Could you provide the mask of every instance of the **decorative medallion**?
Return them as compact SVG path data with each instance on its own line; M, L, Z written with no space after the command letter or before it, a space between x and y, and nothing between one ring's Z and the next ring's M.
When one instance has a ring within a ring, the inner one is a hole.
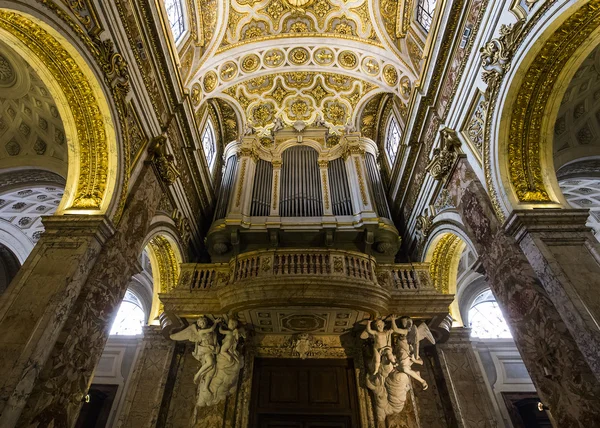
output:
M289 59L292 64L298 65L302 65L309 61L309 53L306 49L301 47L299 47L292 49L289 53Z
M314 59L315 62L320 65L327 65L331 64L334 60L334 53L331 49L327 48L320 48L315 51L313 55Z
M272 103L262 103L252 108L252 114L253 122L255 126L263 127L272 122L274 118L274 107Z
M264 60L264 64L269 67L277 67L283 63L284 59L284 53L279 49L271 49L265 53Z
M216 88L217 84L217 79L218 81L217 75L214 71L210 71L204 76L203 85L204 89L206 92L210 92L214 90Z
M200 102L201 98L201 88L200 84L196 83L194 83L191 90L191 97L192 103L194 106L198 106Z
M348 69L352 69L356 67L358 63L358 59L357 57L353 52L349 51L342 51L339 55L338 60L341 66Z
M383 77L385 82L390 86L395 86L398 82L398 74L396 69L394 66L387 64L389 65L384 66L383 71Z
M225 81L229 81L233 79L237 74L238 70L237 65L232 61L227 61L221 66L220 71L220 75L222 80Z
M375 58L371 57L365 57L362 62L362 68L364 72L370 75L377 75L379 72L380 68L379 64Z
M249 54L244 57L241 61L241 69L245 72L247 73L255 71L259 66L260 62L258 55L254 54Z

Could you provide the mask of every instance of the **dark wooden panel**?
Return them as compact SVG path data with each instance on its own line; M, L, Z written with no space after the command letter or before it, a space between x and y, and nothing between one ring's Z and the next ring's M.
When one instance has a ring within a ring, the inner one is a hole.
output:
M357 426L358 421L355 376L352 361L328 359L317 360L279 359L260 359L255 360L251 407L251 427L264 428L342 428Z

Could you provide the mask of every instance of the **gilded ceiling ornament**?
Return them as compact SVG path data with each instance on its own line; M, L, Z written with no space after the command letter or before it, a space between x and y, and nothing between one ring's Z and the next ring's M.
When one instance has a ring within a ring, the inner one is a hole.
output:
M289 112L288 110L288 115L291 119L298 120L305 120L309 118L311 114L311 110L309 107L309 101L302 99L297 98L291 100L288 104Z
M346 107L342 104L336 101L327 101L325 107L323 110L325 118L334 125L340 126L346 124L347 111Z
M272 103L267 102L258 105L253 108L251 116L256 127L264 127L268 124L272 122L274 117L274 107Z
M200 84L196 83L195 82L192 86L191 93L191 97L192 103L194 106L198 106L200 102L201 98L201 88Z
M398 73L395 67L389 64L384 66L383 71L383 77L385 82L390 86L395 86L398 82Z
M309 53L306 49L301 47L296 47L298 48L293 48L289 53L288 55L290 62L296 65L303 65L308 62L309 58Z
M380 66L378 62L375 58L371 57L365 57L362 62L362 68L364 72L368 74L373 76L378 74L380 69Z
M331 64L334 60L334 54L332 50L324 47L325 48L320 48L315 51L313 55L314 59L315 62L320 65L327 65Z
M325 97L333 95L333 93L327 91L324 87L322 83L322 78L318 76L317 80L317 84L307 93L316 101L317 106L320 106L322 101Z
M400 92L403 97L408 98L410 97L411 91L411 84L410 80L407 76L403 76L400 80Z
M227 61L221 66L220 71L220 75L222 80L225 81L229 81L233 79L237 74L238 69L236 63L232 61Z
M278 79L277 84L271 93L266 96L272 98L279 104L281 104L284 99L293 92L289 91L282 86L281 81L282 80Z
M254 54L249 54L242 58L241 63L241 69L245 72L247 73L255 71L259 66L260 62L258 55Z
M314 0L285 0L285 2L294 7L298 8L307 6Z
M384 26L386 32L391 40L394 41L396 40L396 28L398 8L400 3L396 0L380 0L379 9Z
M269 67L276 67L282 64L284 60L284 52L279 49L271 49L266 52L264 56L264 64Z
M295 72L286 73L284 77L287 85L294 88L301 88L309 86L312 82L315 75L315 72L300 71Z
M352 69L356 67L358 63L358 59L357 57L353 52L349 51L343 51L338 55L338 60L341 66L348 69Z
M356 85L353 91L349 94L341 94L342 98L347 99L350 103L353 108L357 105L362 95L359 85Z
M204 77L203 81L203 85L204 89L206 92L210 92L214 90L216 88L218 79L217 74L213 71L209 71Z
M289 32L292 33L309 33L312 28L304 21L297 21L292 23L289 27Z
M273 22L277 24L276 28L277 28L279 19L282 16L286 9L286 5L280 0L271 0L263 10L267 14L273 19ZM287 0L282 0L285 1Z

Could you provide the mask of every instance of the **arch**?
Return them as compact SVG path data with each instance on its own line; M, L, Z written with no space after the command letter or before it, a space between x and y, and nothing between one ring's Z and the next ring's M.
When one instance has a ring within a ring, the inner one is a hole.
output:
M182 255L177 241L173 235L163 230L159 231L155 230L147 242L146 249L151 264L153 281L153 287L152 304L149 317L149 323L155 322L162 311L162 305L159 300L159 293L165 293L175 288L179 280L180 269L180 265L183 261Z
M434 286L440 293L457 295L457 284L458 268L461 256L467 245L463 239L453 232L441 231L431 239L425 253L424 261L430 263L430 274ZM461 317L457 299L451 304L450 313L453 319L460 325L462 325Z
M64 124L66 138L68 142L68 170L66 188L70 190L65 192L56 214L116 214L122 196L118 178L123 171L119 162L119 150L117 134L109 105L98 80L82 56L58 31L39 20L19 12L2 9L0 13L0 35L6 43L35 68L54 99Z
M496 212L502 220L512 209L544 208L548 207L557 208L568 206L559 188L554 167L552 146L554 127L563 95L578 67L598 43L600 31L600 0L591 0L583 4L569 4L551 14L552 21L539 21L533 29L522 21L503 28L500 37L489 43L484 49L484 76L489 85L488 92L491 102L486 125L484 156L486 179ZM516 45L519 49L511 64L502 54L493 58L493 52L513 49Z

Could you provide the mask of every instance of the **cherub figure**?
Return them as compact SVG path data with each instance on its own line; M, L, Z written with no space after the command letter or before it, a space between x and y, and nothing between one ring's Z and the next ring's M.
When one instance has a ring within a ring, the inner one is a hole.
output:
M216 360L215 356L219 351L215 329L222 319L216 318L212 326L208 327L208 321L205 316L201 316L196 323L177 333L171 334L170 338L174 340L188 340L195 343L195 348L192 355L201 363L201 367L194 377L194 383L199 383L205 375L207 375L215 366Z
M374 365L372 374L376 375L379 371L381 364L382 356L385 356L391 364L395 366L397 364L396 359L393 353L391 337L394 330L392 329L385 329L384 320L378 319L375 322L375 330L371 329L371 321L367 323L365 332L374 339L373 350ZM367 337L361 335L361 338L366 339ZM395 327L394 321L391 326Z
M396 326L396 317L392 317L392 324L394 331L400 335L399 339L396 346L396 352L400 361L400 370L420 382L424 390L428 388L427 382L421 377L419 372L412 370L412 364L418 364L422 366L423 362L419 355L419 342L426 338L434 344L435 340L424 322L417 328L414 324L411 318L407 316L400 317L401 329Z
M237 349L237 345L239 341L240 333L237 320L230 318L227 324L227 329L219 328L219 332L224 336L220 352L220 355L222 355L230 362L238 363L240 359L239 353Z

